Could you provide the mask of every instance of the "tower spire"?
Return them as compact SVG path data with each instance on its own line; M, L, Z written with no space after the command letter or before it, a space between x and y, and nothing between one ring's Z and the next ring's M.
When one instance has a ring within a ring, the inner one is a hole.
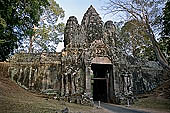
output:
M101 18L94 7L91 5L90 6L84 15L82 20L81 24L83 28L86 32L88 37L88 42L90 43L94 41L95 40L97 40L101 38L102 36L102 32L103 22Z

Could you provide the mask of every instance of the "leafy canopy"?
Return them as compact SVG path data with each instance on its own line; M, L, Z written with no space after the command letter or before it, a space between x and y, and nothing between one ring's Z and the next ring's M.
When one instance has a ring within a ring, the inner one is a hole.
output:
M160 17L160 15L162 7L166 0L125 0L109 0L108 4L103 8L106 12L108 14L110 13L114 15L119 13L120 15L120 12L124 14L124 15L128 15L127 18L128 16L127 20L132 20L132 19L137 21L141 23L142 23L140 27L146 32L147 37L149 37L152 43L152 46L158 61L163 66L168 70L170 70L170 66L169 66L167 61L162 52L160 49L159 45L156 39L156 34L155 30L156 26L155 26L157 22L157 17L161 18Z
M169 64L170 62L170 1L167 1L164 9L163 10L163 16L162 17L163 25L162 34L161 32L162 37L160 39L160 44L161 48L163 51L165 55L168 60Z
M58 19L63 19L64 17L64 12L62 8L53 0L50 0L50 5L48 7L44 8L44 10L36 30L35 29L34 44L34 51L36 50L40 52L41 51L54 52L56 51L57 44L62 40L62 36L64 32L64 23L58 23Z
M32 28L33 28L34 25L38 25L38 22L43 11L42 6L45 7L49 5L49 4L48 0L1 0L0 3L0 61L4 61L8 56L11 53L13 53L14 49L17 48L19 43L21 43L21 42L24 37L28 37L32 36L33 32Z
M120 36L121 34L120 38L121 36L121 41L119 42L123 43L121 45L129 56L130 54L134 56L134 57L143 58L150 60L155 60L153 55L152 46L150 39L147 34L145 30L144 31L142 27L141 29L142 23L136 20L130 20L128 21L122 26Z
M0 61L4 61L8 56L8 55L13 53L15 49L19 47L20 49L25 48L25 46L31 50L34 48L37 48L37 46L43 50L45 50L49 49L49 46L52 45L51 49L55 50L56 45L54 44L58 44L59 40L58 36L62 37L61 36L63 32L64 27L64 23L57 23L58 18L63 18L64 16L64 12L62 8L54 1L56 0L1 0L0 3L0 54Z

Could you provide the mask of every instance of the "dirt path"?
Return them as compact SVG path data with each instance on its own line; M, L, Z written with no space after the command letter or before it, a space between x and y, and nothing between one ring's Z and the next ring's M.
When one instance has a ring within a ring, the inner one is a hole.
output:
M117 113L151 113L149 112L148 112L140 110L127 108L120 106L112 104L105 103L101 103L101 107L110 111L110 112ZM97 104L96 103L96 105L97 105Z

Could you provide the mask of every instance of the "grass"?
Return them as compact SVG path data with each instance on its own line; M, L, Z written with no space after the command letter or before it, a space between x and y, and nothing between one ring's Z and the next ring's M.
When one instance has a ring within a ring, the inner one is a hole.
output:
M168 99L161 98L159 97L155 97L151 96L151 97L141 99L140 98L138 102L137 100L133 106L132 104L132 107L144 109L149 109L154 111L158 111L162 113L163 112L170 112L170 100Z
M42 98L43 96L35 94L32 93L27 91L20 87L15 83L10 80L9 79L0 77L0 113L57 113L55 112L61 113L61 109L62 110L67 107L71 113L80 113L78 112L85 113L105 113L109 112L103 109L98 109L94 107L80 105L78 104L68 103L63 101L59 101L52 99Z
M90 112L94 110L94 108L86 106L76 105L78 104L64 103L59 101L53 100L51 99L47 100L40 98L32 98L33 100L26 99L22 100L23 99L4 97L0 97L0 113L55 113L56 111L59 112L66 107L67 107L73 112L80 112L85 111ZM89 110L91 111L88 111Z

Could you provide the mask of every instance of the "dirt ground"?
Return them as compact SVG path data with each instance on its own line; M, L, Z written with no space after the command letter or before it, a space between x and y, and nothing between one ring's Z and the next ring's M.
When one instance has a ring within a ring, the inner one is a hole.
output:
M7 78L0 77L0 113L57 113L55 112L61 113L61 109L62 110L67 107L71 113L80 113L78 112L85 113L110 113L110 112L104 109L98 109L95 107L84 106L76 104L63 102L64 101L59 101L52 99L41 98L43 97L25 90Z

